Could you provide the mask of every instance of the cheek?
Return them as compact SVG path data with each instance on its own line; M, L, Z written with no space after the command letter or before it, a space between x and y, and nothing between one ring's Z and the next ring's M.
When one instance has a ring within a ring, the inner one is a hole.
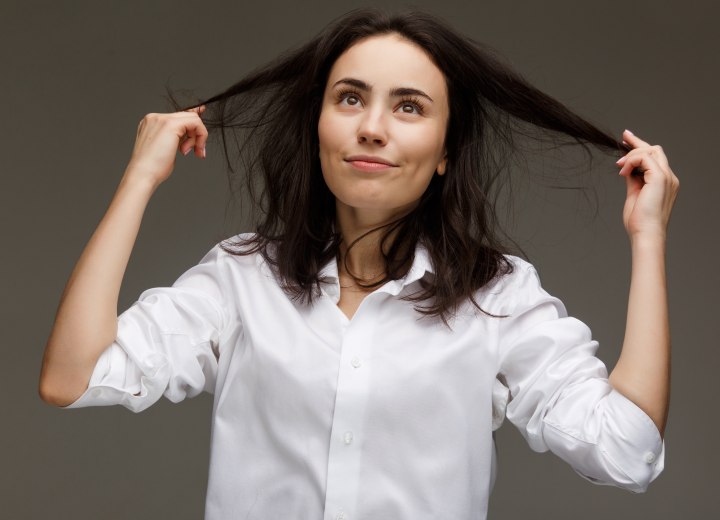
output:
M420 165L434 168L439 160L441 153L442 155L444 134L436 129L432 128L431 129L425 128L420 131L414 132L405 132L402 134L403 148L407 154L407 158Z
M332 149L336 146L341 130L341 128L337 121L332 117L321 112L318 124L318 134L319 144L321 151Z
M333 168L330 163L333 151L337 146L338 135L333 121L331 117L324 116L321 112L318 124L319 155L321 171L326 184L333 194L337 195L334 181L330 174Z

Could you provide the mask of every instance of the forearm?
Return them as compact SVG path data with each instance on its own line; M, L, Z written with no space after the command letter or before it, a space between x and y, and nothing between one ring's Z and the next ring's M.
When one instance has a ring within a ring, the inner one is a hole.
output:
M670 338L665 268L665 237L638 237L632 241L632 270L625 336L620 357L609 377L610 384L617 390L644 410L655 423L663 436L668 413L670 386Z
M113 342L117 333L117 310L120 287L140 226L145 209L155 188L148 183L131 178L126 172L103 218L82 253L67 283L61 298L53 327L46 346L40 378L40 394L44 400L59 405L65 405L75 400L85 390L94 366L103 350Z

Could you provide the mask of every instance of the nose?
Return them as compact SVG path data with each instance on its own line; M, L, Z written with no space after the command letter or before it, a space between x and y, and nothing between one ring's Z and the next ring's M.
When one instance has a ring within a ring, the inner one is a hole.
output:
M364 143L371 142L375 144L384 145L387 141L387 131L383 119L383 115L380 109L372 110L370 109L365 111L359 124L358 133L358 143Z

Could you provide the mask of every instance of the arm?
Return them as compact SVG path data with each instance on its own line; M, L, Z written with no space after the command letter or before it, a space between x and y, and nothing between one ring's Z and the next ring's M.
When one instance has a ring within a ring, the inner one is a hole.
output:
M624 138L635 148L617 162L621 166L620 175L626 176L627 196L624 211L624 222L631 241L632 269L625 336L620 357L609 377L610 384L649 415L663 437L668 414L670 386L670 338L665 270L665 250L667 225L680 182L670 169L662 149L658 146L652 146L626 131ZM630 175L634 167L644 172L642 177Z
M586 324L568 315L562 301L543 290L534 267L516 259L516 269L501 291L507 296L496 313L510 316L498 322L499 379L508 389L506 416L518 429L533 450L541 453L549 450L566 462L582 477L598 485L611 485L641 494L664 469L664 445L654 422L640 407L609 384L607 366L595 355L598 345Z
M194 146L201 157L207 133L196 112L171 114L158 114L146 116L140 124L133 156L105 215L85 248L72 273L62 295L52 330L45 349L39 384L39 394L46 402L60 406L70 404L84 392L99 356L115 339L117 332L117 306L120 287L145 209L157 186L169 176L174 166L175 154L179 147L190 149ZM180 137L186 133L192 137L180 145Z

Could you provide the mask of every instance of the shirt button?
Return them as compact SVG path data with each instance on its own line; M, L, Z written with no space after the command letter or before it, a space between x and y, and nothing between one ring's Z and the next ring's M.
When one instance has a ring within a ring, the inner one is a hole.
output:
M355 357L353 357L351 362L352 366L356 368L360 367L362 363L361 362L360 357L359 359L356 355Z
M655 461L656 457L654 453L650 452L646 452L644 456L644 458L645 462L649 463L653 463Z
M352 443L353 439L353 435L352 431L346 431L344 435L344 441L346 445L350 445Z
M346 520L347 518L346 514L342 511L340 511L336 516L336 520Z

